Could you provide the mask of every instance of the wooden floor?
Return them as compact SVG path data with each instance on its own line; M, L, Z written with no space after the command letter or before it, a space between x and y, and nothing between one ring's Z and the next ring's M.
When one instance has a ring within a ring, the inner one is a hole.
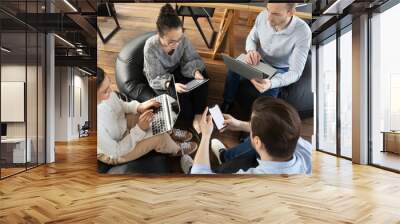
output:
M42 166L0 181L0 223L158 223L386 223L400 223L400 175L372 167L356 165L347 160L341 159L319 152L313 152L313 176L271 176L163 177L118 176L101 175L96 172L96 139L93 136L66 144L56 144L56 163Z
M375 164L381 166L387 167L391 169L398 170L400 170L400 155L395 153L387 152L382 152L377 150L373 152L373 164Z

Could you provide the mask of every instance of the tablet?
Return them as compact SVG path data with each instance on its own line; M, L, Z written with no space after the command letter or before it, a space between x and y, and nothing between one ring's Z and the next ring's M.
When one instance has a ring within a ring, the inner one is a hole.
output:
M195 89L208 81L210 79L205 79L199 80L195 79L191 81L186 84L185 83L187 91L189 92Z
M225 127L224 122L224 118L222 113L218 105L216 105L212 107L209 107L209 111L216 126L219 131Z

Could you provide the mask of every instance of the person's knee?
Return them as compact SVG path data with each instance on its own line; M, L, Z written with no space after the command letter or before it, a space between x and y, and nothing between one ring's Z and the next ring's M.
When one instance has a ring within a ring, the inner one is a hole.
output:
M158 152L165 153L176 153L178 150L179 149L177 144L173 141L169 134L165 133L161 135L159 135L159 139L160 143L157 148L158 149L154 149Z
M165 143L165 142L166 137L164 136L168 134L160 134L162 135L157 135L152 137L152 140L154 144L154 148L156 151L162 148Z
M227 75L227 81L239 81L240 79L240 75L230 70L228 70Z

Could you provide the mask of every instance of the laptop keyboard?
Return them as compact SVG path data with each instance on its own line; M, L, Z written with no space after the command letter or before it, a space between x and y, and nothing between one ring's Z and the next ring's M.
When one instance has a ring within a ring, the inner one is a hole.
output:
M167 120L167 114L165 114L165 112L164 108L168 106L167 103L166 95L160 95L162 96L158 96L155 98L158 103L159 101L161 106L153 111L154 115L151 125L153 135L159 134L168 131L168 126L166 122Z

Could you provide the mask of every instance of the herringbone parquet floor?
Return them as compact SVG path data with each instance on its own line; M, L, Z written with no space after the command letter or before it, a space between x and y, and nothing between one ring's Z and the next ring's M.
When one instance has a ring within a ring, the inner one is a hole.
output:
M94 136L68 144L58 144L56 152L57 160L54 164L46 165L0 181L0 223L179 223L386 223L400 223L400 175L368 166L353 165L350 161L341 159L318 152L314 153L313 176L272 176L168 177L111 176L96 174L96 141Z

